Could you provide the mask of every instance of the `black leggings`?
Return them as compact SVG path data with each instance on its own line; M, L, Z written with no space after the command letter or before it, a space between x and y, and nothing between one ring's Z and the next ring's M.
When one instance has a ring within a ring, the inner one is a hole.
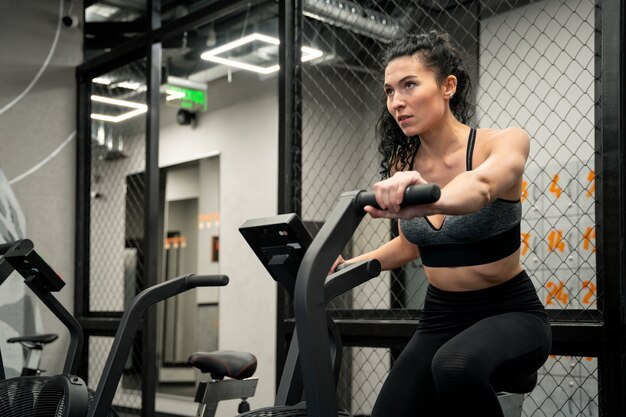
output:
M382 388L373 410L372 417L459 417L503 417L496 393L509 390L540 368L547 358L551 347L551 331L546 313L527 274L523 272L503 284L475 291L448 292L429 286L422 315L416 333L399 356Z

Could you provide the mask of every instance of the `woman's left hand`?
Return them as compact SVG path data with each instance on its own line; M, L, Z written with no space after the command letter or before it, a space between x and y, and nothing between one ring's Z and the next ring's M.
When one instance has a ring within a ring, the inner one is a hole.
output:
M376 183L372 187L380 210L368 205L364 207L365 211L375 218L403 218L405 219L424 216L428 214L433 214L433 204L429 204L405 207L400 206L403 200L406 188L411 185L416 185L425 184L428 182L416 171L398 171L391 177Z

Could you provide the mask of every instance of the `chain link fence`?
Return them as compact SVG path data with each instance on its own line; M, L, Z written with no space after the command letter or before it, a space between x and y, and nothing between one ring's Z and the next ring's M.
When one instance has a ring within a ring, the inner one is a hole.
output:
M598 294L595 257L596 245L594 142L596 130L596 36L601 36L600 25L595 20L597 6L593 0L493 1L371 0L357 2L344 0L304 0L303 9L302 45L323 51L322 58L305 63L302 72L302 218L311 225L321 224L343 191L368 187L377 181L380 161L373 129L384 102L379 55L391 40L405 33L444 29L464 53L474 88L475 116L471 124L477 127L523 127L531 136L531 151L524 178L521 258L525 269L530 273L541 300L555 319L576 321L591 316L601 318L597 305ZM540 371L538 386L524 403L525 416L598 416L598 377L595 357L551 357ZM397 319L416 318L423 304L427 283L419 260L363 285L331 306L336 316L347 319L361 317ZM387 348L349 347L343 357L350 363L343 368L339 398L354 415L368 415L395 355ZM365 218L346 251L346 256L369 252L392 238L397 227L388 221Z
M91 167L89 310L92 315L119 317L135 295L144 288L144 180L145 162L146 64L143 59L119 68L92 80ZM126 364L121 382L114 401L114 405L126 409L141 409L141 376L142 372L141 343L137 341ZM95 387L103 365L109 353L113 338L90 336L89 341L89 386Z

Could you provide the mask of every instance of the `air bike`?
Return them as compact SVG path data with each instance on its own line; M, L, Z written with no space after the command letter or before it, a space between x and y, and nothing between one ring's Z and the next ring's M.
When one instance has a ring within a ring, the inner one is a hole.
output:
M367 205L377 206L373 192L363 191L354 191L343 194L313 240L300 220L294 213L265 218L250 220L241 227L240 231L273 278L285 288L294 301L296 327L287 355L274 406L240 414L241 417L307 416L312 417L350 417L348 412L337 409L336 390L342 347L340 334L335 324L326 312L325 307L331 299L379 275L381 267L377 260L352 263L327 277L328 271L350 239L365 214L363 207ZM405 193L403 205L408 206L436 202L440 195L440 189L435 183L409 187ZM532 391L534 380L519 393L500 393L499 398L505 417L520 417L524 393Z
M89 390L81 378L75 375L78 357L83 344L83 334L79 323L52 294L64 288L65 283L34 249L32 241L26 239L0 245L0 286L15 270L24 278L24 282L70 332L70 342L61 374L48 376L24 376L6 379L0 354L0 417L96 417L117 416L111 405L128 356L132 348L137 329L146 310L156 303L196 287L207 286L225 286L228 282L228 277L224 275L203 276L197 275L187 275L172 279L144 290L135 297L123 315L96 390ZM245 354L225 352L216 357L210 353L197 353L195 357L196 363L204 372L212 372L224 378L223 366L215 366L220 359L236 361L240 367L240 376L251 376L256 366L256 359Z

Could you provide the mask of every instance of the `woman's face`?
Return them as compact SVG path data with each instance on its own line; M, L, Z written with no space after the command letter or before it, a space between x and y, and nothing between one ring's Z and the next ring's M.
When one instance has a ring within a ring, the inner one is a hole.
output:
M438 85L436 75L433 71L424 65L418 57L413 56L395 58L388 64L385 70L385 80L384 89L387 100L387 108L406 136L413 136L429 130L443 118L448 107L448 100L444 99L446 92L443 86Z

